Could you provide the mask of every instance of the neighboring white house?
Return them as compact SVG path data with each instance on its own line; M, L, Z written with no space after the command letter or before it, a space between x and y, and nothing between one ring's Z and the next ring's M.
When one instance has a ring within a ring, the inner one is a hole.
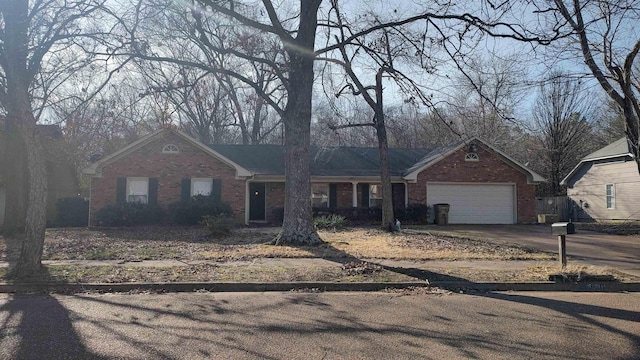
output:
M629 144L625 137L586 156L565 178L561 183L567 186L567 194L574 203L577 210L577 221L599 221L640 220L640 175Z

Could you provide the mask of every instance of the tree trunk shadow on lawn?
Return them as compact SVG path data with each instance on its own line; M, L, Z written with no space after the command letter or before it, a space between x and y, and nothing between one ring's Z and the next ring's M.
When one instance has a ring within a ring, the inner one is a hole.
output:
M458 282L462 282L473 283L467 279L413 267L403 267L386 265L370 260L364 260L359 258L342 250L336 248L329 243L324 242L317 246L305 247L305 249L317 257L320 258L338 263L344 266L351 263L368 263L379 266L385 270L415 278L424 281L435 281ZM336 256L328 257L326 256L327 251L335 255Z
M0 346L6 349L12 349L12 343L16 342L14 349L10 350L10 358L17 359L37 359L41 358L62 359L102 359L96 354L92 353L86 348L73 326L69 311L50 295L13 295L4 304L0 305L0 326L4 331L4 335L0 337Z

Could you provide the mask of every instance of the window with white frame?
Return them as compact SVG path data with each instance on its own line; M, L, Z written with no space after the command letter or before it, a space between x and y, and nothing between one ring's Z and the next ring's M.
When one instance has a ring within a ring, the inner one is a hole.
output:
M149 178L127 178L127 202L134 203L138 203L147 204L148 202Z
M614 209L615 207L615 188L614 184L606 184L606 208L609 209Z
M382 207L382 188L380 184L373 184L375 185L370 185L369 190L369 207Z
M329 200L329 184L317 184L313 183L311 187L312 187L312 192L311 196L312 202L312 206L320 208L323 207L330 207Z
M191 196L211 196L213 178L191 178Z

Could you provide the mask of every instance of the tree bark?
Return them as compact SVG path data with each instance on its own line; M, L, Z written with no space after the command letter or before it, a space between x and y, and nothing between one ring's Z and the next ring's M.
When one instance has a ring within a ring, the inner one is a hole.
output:
M12 153L17 150L18 157L24 156L21 161L26 160L26 178L27 204L24 216L24 236L19 236L22 242L20 255L17 264L9 271L13 277L26 277L40 270L46 222L47 184L45 163L36 132L36 123L31 106L30 85L34 77L34 69L30 69L28 56L29 50L28 28L29 24L28 1L21 0L0 3L4 22L4 47L0 53L1 57L0 62L4 69L6 77L6 102L2 104L6 110L8 123L15 127L13 135L18 135L16 141L21 141L25 148L20 149L11 149ZM7 193L12 193L15 188L7 188ZM17 223L21 222L23 214L17 214L20 218Z
M310 196L311 192L310 175L310 130L314 73L313 69L314 59L313 55L316 32L317 13L321 0L301 0L300 23L298 34L294 42L290 44L285 43L285 49L289 57L288 102L284 110L285 140L285 193L284 216L282 228L275 240L276 245L290 244L295 245L316 245L322 242L313 225L313 216Z
M14 276L19 277L23 277L28 276L39 271L41 267L41 262L46 225L47 191L47 179L46 168L43 153L37 137L34 121L19 129L25 144L27 162L28 178L28 203L26 215L24 238L20 255L16 267L13 271Z
M382 75L385 69L381 67L376 74L376 98L375 115L376 119L375 124L376 133L378 141L382 195L382 222L381 227L383 230L396 231L394 212L392 198L392 189L390 171L388 159L388 142L384 116L382 79Z
M6 181L6 196L4 222L2 228L2 233L6 236L18 236L24 232L25 226L27 207L27 190L26 186L27 180L26 157L25 146L16 124L15 119L6 118L6 129L4 139L5 168L4 173Z

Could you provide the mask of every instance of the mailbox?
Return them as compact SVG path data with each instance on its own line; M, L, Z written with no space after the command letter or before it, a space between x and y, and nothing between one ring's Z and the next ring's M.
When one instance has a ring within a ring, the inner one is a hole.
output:
M573 223L569 222L556 222L558 223L553 223L551 227L553 236L554 235L563 235L574 234L575 232L575 227Z

